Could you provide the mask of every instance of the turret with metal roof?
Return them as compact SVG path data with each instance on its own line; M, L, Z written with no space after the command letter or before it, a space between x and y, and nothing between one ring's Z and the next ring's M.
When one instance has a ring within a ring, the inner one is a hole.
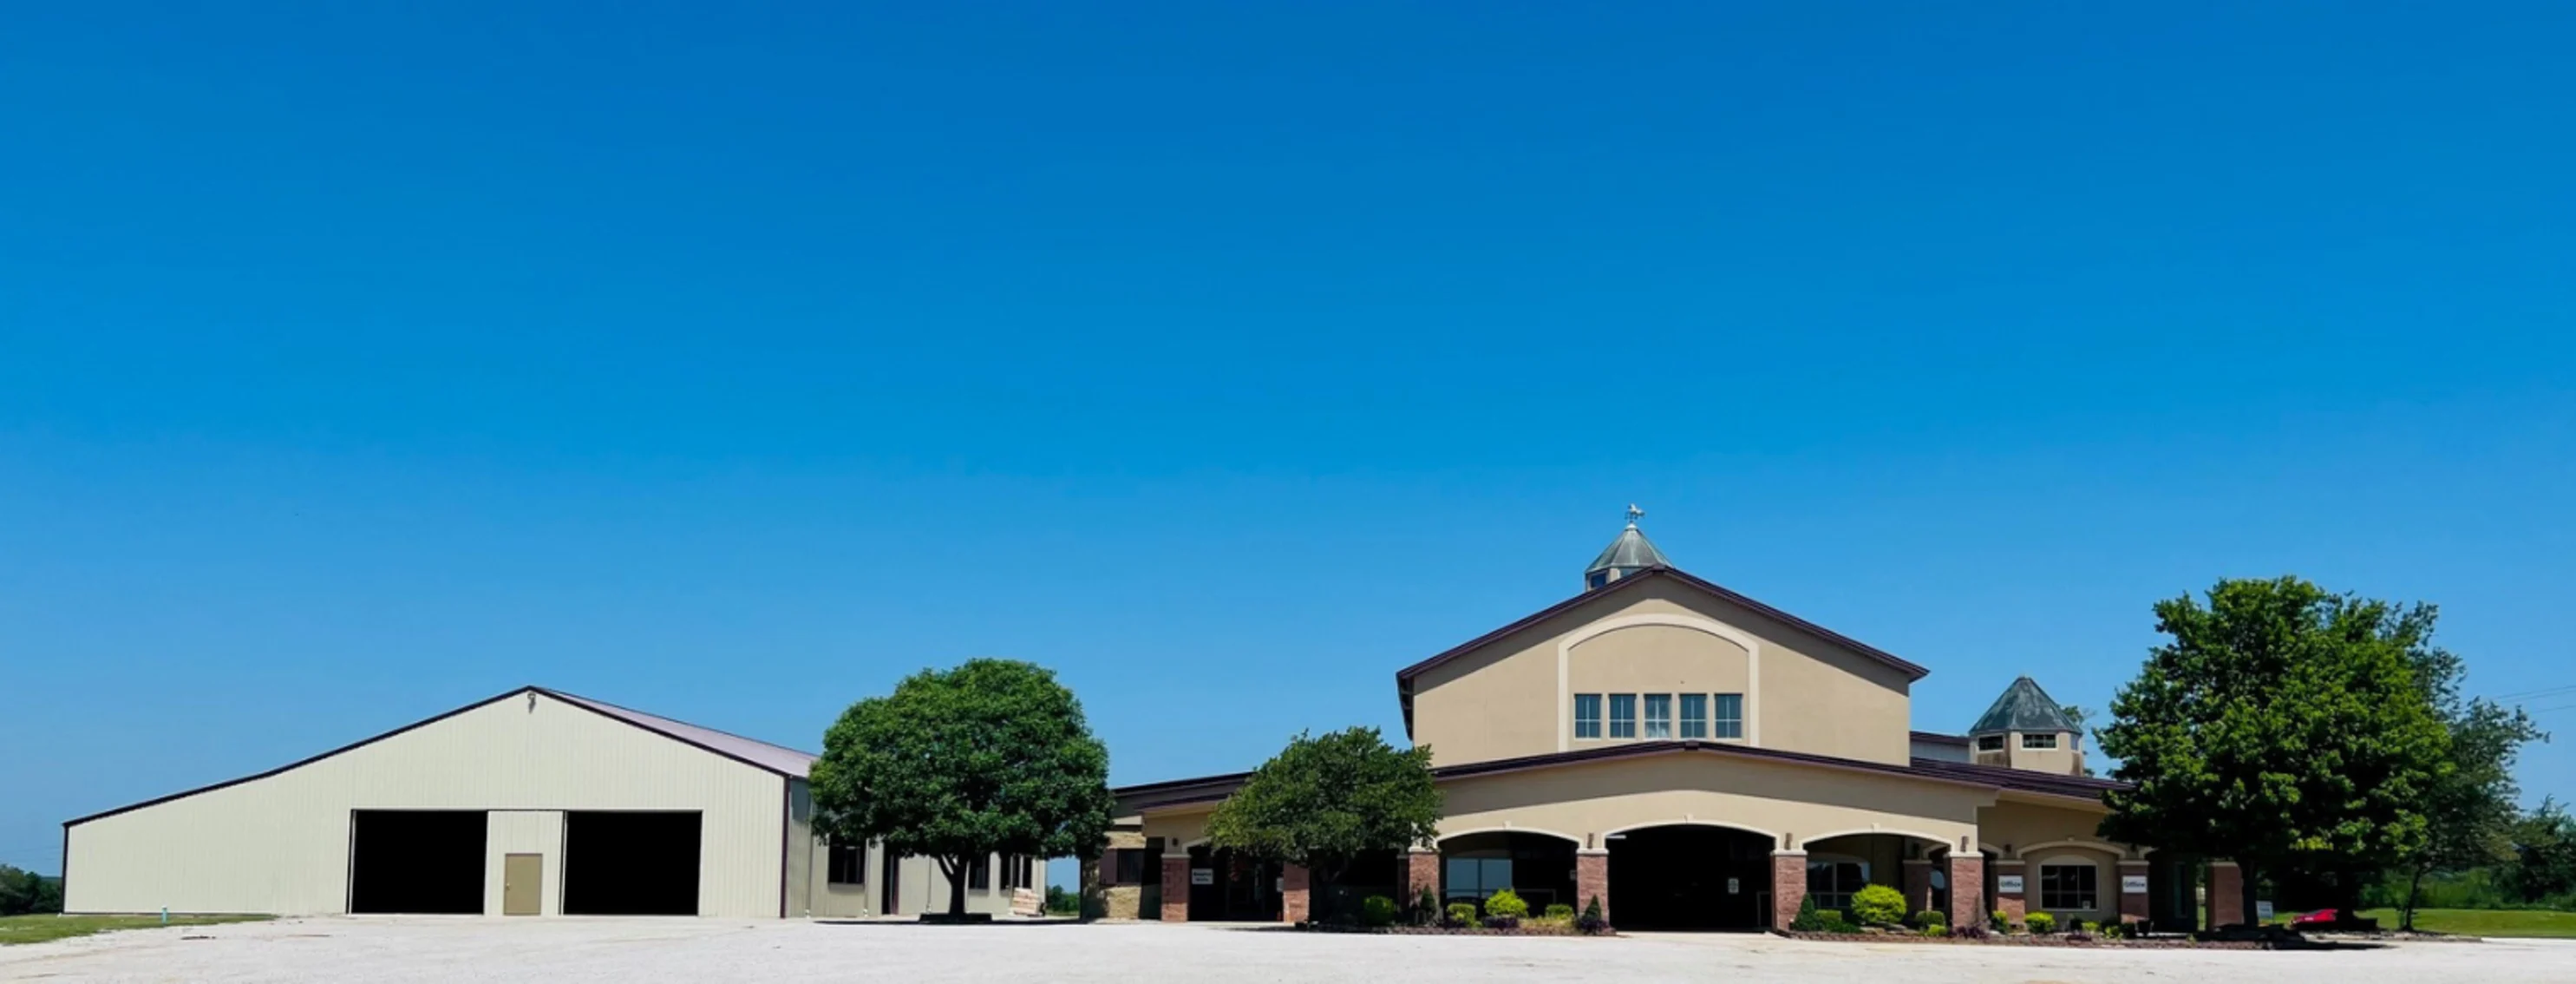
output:
M1644 515L1643 510L1632 503L1627 509L1628 524L1612 543L1602 551L1585 571L1585 590L1598 589L1618 580L1647 570L1672 567L1670 563L1639 529L1636 521Z
M2070 775L2085 775L2081 725L2029 676L2019 676L1967 732L1973 744L1972 763Z
M1974 724L1968 732L1970 736L2016 732L2041 733L2078 731L2078 727L2064 711L2030 676L2019 676Z

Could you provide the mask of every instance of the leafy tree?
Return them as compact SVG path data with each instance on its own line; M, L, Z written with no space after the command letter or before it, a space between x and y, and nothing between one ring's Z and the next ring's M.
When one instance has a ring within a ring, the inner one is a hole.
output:
M2415 676L2432 628L2433 610L2333 594L2295 576L2273 580L2222 580L2208 592L2206 607L2187 595L2157 603L2158 629L2168 637L2112 702L2113 722L2098 732L2104 752L2120 761L2113 775L2135 786L2105 795L2113 812L2101 823L2101 834L2115 840L2235 860L2243 867L2243 911L2253 913L2259 874L2270 870L2383 868L2421 848L2428 826L2419 802L2449 767L2448 733Z
M1078 700L1045 669L1021 662L977 658L948 671L924 671L902 681L891 695L856 702L825 734L823 754L809 776L819 829L839 843L881 842L896 854L936 859L950 886L949 914L963 915L969 862L997 851L1046 857L1099 855L1110 819L1106 748L1089 731Z
M62 910L62 885L59 879L43 876L0 863L0 916L30 914L57 913Z
M2557 900L2576 903L2576 818L2572 818L2563 805L2551 797L2515 824L2512 836L2513 862L2505 869L2504 886L2519 902L2530 903Z
M1213 812L1206 829L1212 844L1255 857L1300 865L1325 884L1337 883L1353 860L1370 853L1402 850L1435 839L1443 802L1431 775L1429 746L1400 750L1392 748L1375 728L1355 727L1318 736L1302 733L1258 769Z
M2411 932L2423 880L2431 872L2464 870L2512 859L2512 832L2519 817L2519 788L2511 772L2522 744L2546 738L2522 709L2505 707L2485 698L2462 700L2459 684L2466 671L2459 656L2427 642L2415 647L2416 682L2445 727L2449 740L2449 767L2429 784L2419 806L2427 821L2427 835L2420 845L2402 857L2400 867L2407 877L2407 889L2400 905L2400 928ZM2429 633L2433 613L2427 607L2424 620Z
M2092 733L2089 723L2094 713L2089 709L2079 705L2060 705L2061 712L2072 722L2074 729L2073 733L2078 742ZM2080 766L2082 775L2092 776L2096 774L2090 763Z

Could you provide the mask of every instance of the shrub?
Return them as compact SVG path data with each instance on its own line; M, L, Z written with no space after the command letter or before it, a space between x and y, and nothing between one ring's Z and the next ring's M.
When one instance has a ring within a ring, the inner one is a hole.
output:
M1819 911L1816 907L1812 896L1803 897L1798 912L1791 922L1790 929L1797 932L1820 932L1824 930L1824 924Z
M2025 924L2031 933L2042 934L2052 932L2055 927L2055 917L2045 912L2034 912L2026 915Z
M1576 920L1576 927L1578 931L1587 935L1596 935L1612 929L1605 918L1599 897L1595 894L1588 902L1583 912Z
M1543 914L1544 918L1553 921L1571 921L1575 916L1575 911L1570 905L1562 903L1555 903L1547 906Z
M2098 934L2101 930L2101 923L2094 921L2076 921L2076 931L2091 934Z
M1471 926L1476 923L1478 914L1476 906L1469 903L1453 903L1446 908L1446 925L1455 926Z
M1426 886L1421 888L1415 900L1414 910L1411 917L1417 925L1428 925L1436 922L1440 917L1442 908L1435 893L1432 888Z
M1526 916L1528 912L1528 905L1513 890L1506 888L1496 892L1484 901L1484 910L1488 916L1510 917L1516 919Z
M2000 931L2008 930L2011 926L2011 921L2007 912L2001 909L1996 909L1989 913L1991 926Z
M1483 926L1489 929L1504 930L1517 929L1521 922L1520 917L1509 915L1489 915L1483 921Z
M1840 910L1818 910L1817 915L1823 926L1822 931L1829 933L1853 933L1860 927L1848 920Z
M1390 926L1396 921L1397 915L1396 905L1392 899L1381 895L1372 895L1363 900L1361 908L1361 921L1366 925L1372 927L1383 927Z
M1868 885L1853 894L1849 912L1852 919L1865 925L1897 925L1902 923L1907 914L1907 904L1903 893L1894 888L1882 885Z
M1916 913L1909 920L1909 924L1917 928L1947 928L1947 916L1940 911L1927 909Z

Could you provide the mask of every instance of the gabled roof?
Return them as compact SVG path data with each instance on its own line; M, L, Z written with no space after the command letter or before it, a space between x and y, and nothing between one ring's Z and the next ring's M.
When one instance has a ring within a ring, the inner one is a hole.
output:
M814 755L537 686L525 686L259 773L202 786L65 821L67 827L271 777L419 729L498 702L530 694L539 694L759 769L790 778L805 779Z
M1630 742L1600 747L1438 767L1433 769L1435 780L1451 780L1622 759L1672 754L1710 754L2001 790L2010 790L2098 801L2104 792L2129 787L2118 781L1915 758L1903 765L1699 740ZM1252 773L1245 772L1119 787L1112 791L1121 815L1139 810L1220 801L1240 787Z
M1685 585L1823 639L1906 674L1909 680L1920 680L1930 670L1674 567L1655 567L1618 579L1599 589L1588 590L1398 671L1396 675L1408 735L1412 726L1413 678L1424 672L1478 650L1491 643L1552 618L1586 602L1634 589L1640 585L1667 579Z
M2049 697L2031 677L2023 676L2017 678L1968 731L1970 735L2000 734L2012 731L2031 732L2071 732L2080 730L2059 704Z

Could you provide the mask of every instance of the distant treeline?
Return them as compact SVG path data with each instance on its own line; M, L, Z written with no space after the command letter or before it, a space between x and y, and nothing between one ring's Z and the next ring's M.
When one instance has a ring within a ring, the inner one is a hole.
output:
M60 913L63 908L63 882L59 877L43 876L6 865L0 865L0 916L8 916L41 913Z

